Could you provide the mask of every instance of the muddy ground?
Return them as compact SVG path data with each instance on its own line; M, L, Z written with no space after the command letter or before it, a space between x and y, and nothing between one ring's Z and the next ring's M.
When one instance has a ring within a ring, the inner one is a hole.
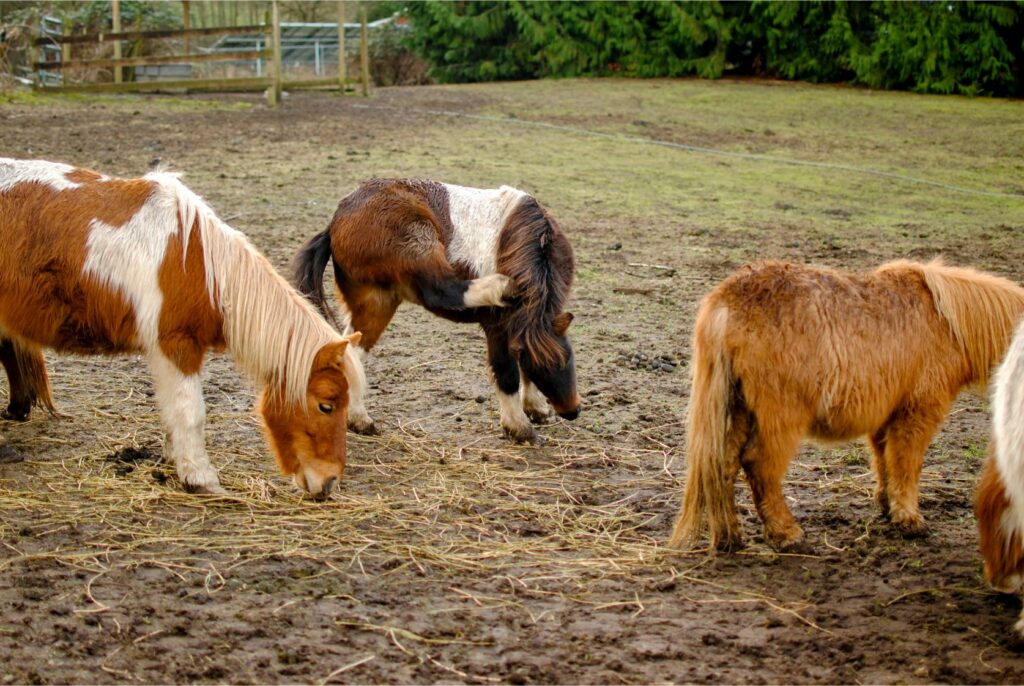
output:
M1019 683L1024 680L1024 647L1010 635L1021 601L989 592L981 577L971 498L986 445L988 414L984 399L963 395L926 457L921 500L930 534L904 540L884 526L872 501L868 453L864 445L805 446L789 471L785 492L813 547L808 554L778 555L764 545L745 484L736 486L749 547L734 555L678 554L663 548L680 498L690 330L697 301L715 282L746 261L768 256L865 270L890 258L937 255L1024 280L1024 105L769 83L671 81L564 81L523 84L378 90L369 100L324 93L293 94L275 111L254 96L0 99L0 156L53 158L119 175L137 175L158 164L186 172L185 181L284 269L305 238L324 227L340 197L370 176L421 176L481 187L508 183L533 191L558 217L575 245L579 271L571 309L584 409L579 419L542 427L543 447L512 447L502 439L479 333L404 306L366 366L373 388L369 406L383 435L350 438L350 466L343 488L326 503L304 501L276 470L252 412L254 392L223 354L212 357L205 371L209 451L233 500L185 495L159 457L161 437L148 374L139 358L48 357L62 420L35 413L27 424L3 422L0 429L29 460L0 467L0 683L311 682L621 683L658 682ZM912 176L910 180L868 173L870 169ZM808 168L777 159L832 164Z

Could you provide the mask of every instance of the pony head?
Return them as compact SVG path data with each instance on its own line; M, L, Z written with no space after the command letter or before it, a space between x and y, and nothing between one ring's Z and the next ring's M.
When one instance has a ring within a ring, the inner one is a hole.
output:
M568 312L562 312L552 317L540 327L532 332L534 336L525 336L526 340L513 341L511 348L524 374L551 403L556 413L565 419L573 420L578 416L581 403L577 388L573 349L566 332L574 316ZM543 339L543 344L537 345L537 338Z
M984 573L986 579L992 587L1001 592L1010 593L1019 591L1024 583L1024 552L1018 514L1008 496L996 463L994 442L992 443L976 496L975 511L979 529L980 548L984 561Z
M324 500L343 475L346 464L346 440L347 408L349 397L349 378L346 373L350 345L355 345L362 335L358 332L322 347L315 356L306 390L305 403L289 405L281 401L280 394L269 389L264 391L259 404L269 442L283 474L292 476L296 485L317 500Z

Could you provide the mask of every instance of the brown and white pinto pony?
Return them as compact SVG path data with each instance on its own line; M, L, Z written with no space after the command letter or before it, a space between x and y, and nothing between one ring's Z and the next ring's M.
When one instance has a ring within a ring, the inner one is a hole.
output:
M786 550L801 541L803 533L783 499L782 479L803 437L840 442L867 435L877 482L876 497L885 516L904 533L919 533L924 525L918 506L918 488L924 453L961 387L985 388L991 371L1001 358L1024 307L1024 290L1007 280L970 269L947 266L938 261L923 264L899 260L864 275L773 261L743 267L711 291L701 303L695 326L688 436L688 473L681 510L669 544L678 547L696 540L707 527L713 548L729 550L743 545L735 508L733 484L740 468L744 470L768 542L777 549Z
M361 363L350 347L360 336L340 337L241 234L227 225L173 174L156 172L137 179L117 179L57 162L0 159L0 334L25 356L41 365L40 348L79 353L142 353L149 363L166 435L164 456L175 464L183 487L194 492L223 493L218 476L208 459L204 438L205 410L199 374L206 351L226 348L236 362L263 387L259 408L280 468L313 497L326 497L343 473L346 455L346 407L349 392L359 396L363 383ZM12 389L21 386L23 403L39 382L12 379ZM41 401L49 405L48 390Z
M998 592L1013 593L1024 591L1024 325L1020 325L1002 363L995 375L992 405L993 417L993 435L982 477L976 495L975 509L979 530L986 579ZM1014 628L1024 638L1024 610Z
M573 350L566 333L573 316L564 310L574 274L574 256L569 242L554 219L532 196L505 185L497 189L476 189L423 180L374 179L365 183L342 200L328 228L308 241L295 260L295 284L337 325L324 293L323 274L328 261L333 259L335 282L348 313L348 329L363 332L360 349L365 353L373 347L403 300L418 304L435 314L457 322L478 322L486 334L489 361L498 393L502 428L513 441L536 443L539 439L530 421L542 422L554 412L571 421L579 413ZM353 396L349 416L350 427L359 432L376 431L361 398Z

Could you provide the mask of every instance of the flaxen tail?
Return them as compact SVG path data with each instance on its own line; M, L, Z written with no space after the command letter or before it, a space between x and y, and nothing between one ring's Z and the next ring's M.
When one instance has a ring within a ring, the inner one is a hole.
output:
M729 450L729 434L732 428L733 380L730 361L725 348L725 337L729 312L710 295L701 306L695 326L692 366L692 385L689 409L687 479L682 506L668 545L679 548L694 544L707 528L713 548L731 548L741 544L734 502L734 482L738 467L738 455Z

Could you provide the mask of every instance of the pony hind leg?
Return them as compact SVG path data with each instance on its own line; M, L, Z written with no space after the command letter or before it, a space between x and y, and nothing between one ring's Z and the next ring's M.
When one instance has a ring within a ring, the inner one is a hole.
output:
M757 430L752 414L739 403L734 403L731 413L731 418L724 444L726 470L725 479L730 496L724 500L724 516L716 517L710 515L708 523L710 539L715 550L725 552L732 552L742 549L745 545L737 512L735 498L735 484L740 468L742 456L754 438Z
M472 279L463 279L455 271L444 255L443 248L437 249L417 262L411 278L411 284L423 306L432 312L444 316L470 309L485 307L504 307L508 305L506 298L512 295L514 288L512 281L508 276L498 273L488 274Z
M217 473L210 463L205 447L204 431L206 414L199 373L186 375L169 359L158 350L148 355L153 376L156 398L165 428L164 458L174 464L184 490L195 493L224 494Z
M44 407L52 414L57 414L52 400L44 358L40 350L27 348L9 339L1 339L0 344L0 360L8 377L10 393L8 406L0 415L5 419L24 422L29 417L32 407L38 404Z
M872 452L872 468L875 474L876 480L875 498L884 517L888 518L890 511L890 506L888 492L888 472L885 459L886 443L886 433L884 428L869 438L869 442Z
M339 291L349 313L348 334L357 331L363 335L355 349L361 360L365 361L370 349L375 345L393 317L401 301L400 296L394 291L376 286L346 282L339 285ZM350 389L347 417L348 428L354 432L365 435L377 435L379 431L366 409L363 395Z
M782 489L783 478L804 434L802 427L790 426L777 426L766 430L758 415L756 428L740 455L740 461L748 480L755 506L763 524L765 539L775 549L781 551L791 550L800 545L803 538L803 532L786 503Z
M915 404L913 411L907 410L897 413L885 427L884 458L886 476L885 499L888 505L888 517L891 523L907 535L916 535L924 532L925 524L919 508L919 483L925 453L948 408L948 403L929 406Z

